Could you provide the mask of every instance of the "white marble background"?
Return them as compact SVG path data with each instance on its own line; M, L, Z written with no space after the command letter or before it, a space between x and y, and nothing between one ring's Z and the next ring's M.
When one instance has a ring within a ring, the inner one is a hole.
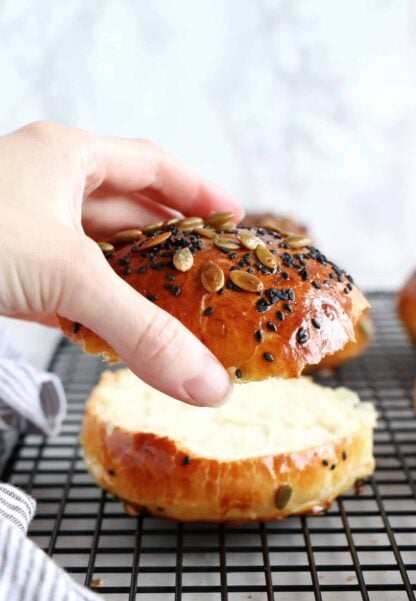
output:
M273 209L298 216L311 227L323 250L351 271L366 289L398 287L416 263L416 6L413 0L116 0L4 0L0 2L0 132L6 132L34 119L51 119L104 133L151 138L174 152L238 197L247 208Z

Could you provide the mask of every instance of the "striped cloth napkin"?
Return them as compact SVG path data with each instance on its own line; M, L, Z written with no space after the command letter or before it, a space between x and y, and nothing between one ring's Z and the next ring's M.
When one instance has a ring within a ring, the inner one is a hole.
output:
M21 490L6 483L0 483L0 601L99 601L100 597L75 582L26 536L27 529L36 509L36 501ZM66 409L66 399L60 380L53 374L37 370L24 360L12 341L5 327L0 324L0 470L10 453L19 432L39 432L48 435L55 435L59 432Z

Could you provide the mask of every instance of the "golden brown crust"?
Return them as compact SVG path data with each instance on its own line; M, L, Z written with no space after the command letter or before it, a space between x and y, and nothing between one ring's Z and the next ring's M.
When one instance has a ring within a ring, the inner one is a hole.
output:
M347 362L361 355L370 343L374 335L374 327L371 316L371 310L365 309L354 327L355 341L349 341L342 349L331 355L326 355L317 366L311 366L311 371L317 371L323 369L335 369Z
M175 225L162 227L143 235L138 241L119 244L108 256L109 263L117 273L139 292L176 317L208 347L231 373L245 380L259 380L271 376L298 377L306 364L317 364L323 356L341 349L354 335L354 325L368 303L351 278L312 246L293 248L288 246L290 240L275 231L249 227L249 232L259 238L272 254L261 262L257 255L258 251L245 248L238 242L238 237L246 228L231 227L231 231L216 230L216 236L233 240L237 248L224 252L216 241L201 235L196 231L181 231ZM66 335L92 354L103 354L109 362L118 361L117 354L106 343L85 327L60 317L60 325ZM214 262L225 274L225 287L218 292L207 292L201 283L201 271L208 261ZM251 270L265 289L259 293L238 290L230 280L231 269ZM173 254L183 246L189 246L193 255L193 266L186 272L177 271L172 262ZM268 268L263 264L271 257L277 262L276 268ZM166 238L161 244L148 248L155 237Z
M364 427L349 439L343 439L305 451L228 461L221 461L205 457L193 456L171 439L150 433L128 432L120 428L114 428L99 417L99 390L93 394L88 403L84 420L82 438L86 463L91 474L100 486L127 502L128 513L143 508L157 516L185 521L212 521L235 522L280 519L292 514L317 513L328 507L334 498L349 489L357 479L365 477L373 471L372 442L371 431Z
M416 270L406 282L399 294L397 305L398 313L410 337L415 344L416 342Z

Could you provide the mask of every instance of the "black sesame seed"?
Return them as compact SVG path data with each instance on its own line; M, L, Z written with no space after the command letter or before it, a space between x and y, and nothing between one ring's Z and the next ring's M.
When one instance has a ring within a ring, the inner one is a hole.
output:
M347 458L347 454L344 450L342 453L342 459L344 462Z
M263 342L264 338L263 332L261 330L257 330L255 333L255 337L256 339L259 343Z
M228 254L230 252L229 249L222 247L218 247L221 252L225 254Z
M344 291L345 294L349 294L350 290L348 287L345 287L343 291Z
M249 267L250 263L250 262L243 259L241 259L238 263L239 266L243 268L248 267Z
M248 268L250 269L247 269L247 273L253 274L255 273L253 269L252 268Z
M306 268L302 268L299 272L299 274L301 277L303 281L307 281L309 276L307 271Z
M353 277L351 275L347 274L346 277L349 281L349 282L353 284L354 282Z
M289 276L290 275L286 272L281 272L281 274L280 274L283 279L288 280L290 279Z
M115 474L115 470L113 469L108 469L108 473L110 476L114 476Z
M77 322L74 322L73 326L72 330L73 328L73 333L77 333L81 327L81 324Z
M230 280L228 280L226 284L227 288L231 290L233 290L237 292L242 292L242 289L236 285Z
M231 266L230 271L240 270L238 266Z
M336 274L334 272L330 272L329 277L332 279L336 279Z
M143 265L139 267L138 272L139 273L145 273L147 270L146 266Z
M316 329L320 329L321 328L321 324L320 323L316 318L312 318L312 320L311 320L313 325Z
M118 262L119 265L128 265L130 263L131 259L130 257L123 257L119 259Z
M279 321L283 321L284 320L284 316L283 312L279 310L279 311L276 312L276 316Z
M176 275L172 273L166 273L166 276L165 274L166 279L170 281L174 281L176 279Z
M323 281L324 285L329 286L330 284L330 280L326 279Z
M351 291L352 290L352 286L351 283L348 283L346 286L347 289Z
M191 461L190 457L187 455L185 455L182 460L182 462L181 462L183 466L184 466L188 465Z
M211 315L215 312L215 308L213 307L208 307L203 311L203 315L205 316L209 316Z
M230 252L229 255L230 259L236 259L238 257L238 253L234 252Z
M148 294L146 297L149 301L154 302L158 300L158 296L154 294Z
M126 275L130 275L132 272L132 270L130 266L128 266L124 268L123 273Z
M330 469L331 471L335 470L336 466L336 464L332 464L330 467Z
M271 321L268 321L266 324L267 329L270 331L276 332L277 331L277 327L275 323Z
M242 377L242 373L240 369L236 369L235 374L236 378L241 379Z
M298 343L301 344L302 344L306 343L309 337L308 333L306 332L305 328L301 327L302 328L299 328L296 335Z
M251 254L249 253L245 253L242 258L244 259L242 260L249 261L251 258Z
M265 312L269 307L269 305L266 300L267 299L261 298L256 303L256 307L257 311L261 312Z
M172 295L176 297L180 295L181 294L181 290L180 287L172 284L165 284L164 287L171 292Z
M268 362L272 362L274 361L274 357L270 352L267 352L263 353L263 358Z
M285 303L283 306L284 310L290 313L292 312L292 308L290 304L289 303Z
M324 459L323 461L322 459L322 465L327 467L329 464L328 460Z
M317 282L316 281L312 281L312 285L317 289L319 289L317 290L321 289L321 285Z
M224 293L224 288L221 288L221 289L217 291L218 296L219 295L223 295Z

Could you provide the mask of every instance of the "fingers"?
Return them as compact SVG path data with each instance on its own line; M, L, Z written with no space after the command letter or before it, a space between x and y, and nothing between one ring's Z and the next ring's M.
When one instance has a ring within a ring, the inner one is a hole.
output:
M103 186L125 194L141 190L149 197L187 215L192 214L206 216L212 211L222 210L233 211L237 220L241 220L244 213L239 204L226 193L216 186L204 180L176 158L148 141L105 137L95 137L91 151L92 163L91 177L96 181L96 188L100 182Z
M205 405L218 405L230 392L230 381L226 371L200 341L174 318L144 298L114 273L105 261L94 243L87 243L74 249L79 267L76 273L72 272L57 308L58 313L84 325L107 341L134 372L149 384L178 399L192 404Z
M44 312L34 312L26 313L18 312L14 312L7 315L7 316L12 318L26 321L35 322L49 327L58 328L59 324L58 320L55 314L51 314Z
M85 232L94 239L107 239L117 232L122 230L139 228L148 224L167 220L173 217L181 217L182 215L137 193L126 195L107 194L98 191L84 201L82 212L82 223Z

